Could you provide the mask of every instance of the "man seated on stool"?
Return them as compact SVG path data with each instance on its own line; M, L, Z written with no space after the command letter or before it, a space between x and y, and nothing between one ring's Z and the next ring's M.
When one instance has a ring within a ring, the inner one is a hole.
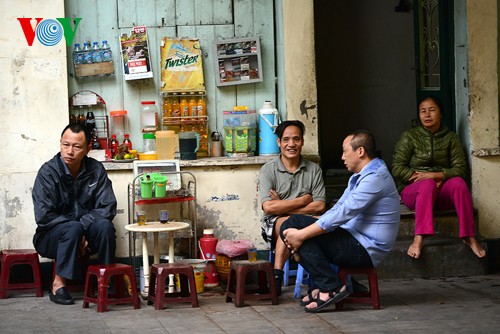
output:
M263 210L265 215L261 220L262 236L266 242L271 245L271 249L275 248L274 273L277 291L280 296L283 280L283 266L291 254L279 237L280 226L291 214L305 214L318 216L325 211L325 190L321 168L315 163L304 159L301 155L304 139L305 128L303 122L296 120L283 121L276 129L277 141L281 154L261 167L258 179L258 187Z
M91 148L91 138L90 131L80 124L70 124L62 131L60 143L60 153L56 154L52 159L43 164L38 173L33 187L32 196L37 227L33 240L34 247L41 256L56 260L56 271L49 295L50 300L58 304L69 305L74 303L73 299L66 289L66 279L77 279L82 271L77 269L77 258L90 254L98 254L99 263L109 264L113 263L116 246L115 230L112 221L116 214L117 202L112 188L112 184L103 165L95 159L86 156Z
M400 217L400 199L393 179L384 162L376 157L375 140L372 134L363 130L357 130L344 139L342 159L348 170L354 173L349 179L348 186L337 203L318 219L303 215L293 215L283 223L280 231L282 240L293 253L300 253L300 263L311 276L316 289L310 292L300 302L307 312L319 312L347 297L351 293L331 267L331 263L340 267L353 268L376 267L393 248L398 232Z

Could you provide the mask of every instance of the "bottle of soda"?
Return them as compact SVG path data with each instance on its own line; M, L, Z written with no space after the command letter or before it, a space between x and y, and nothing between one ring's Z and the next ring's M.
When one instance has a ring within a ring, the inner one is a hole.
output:
M110 142L112 158L114 159L115 157L118 153L119 149L119 145L120 145L116 137L116 134L112 134L111 142Z
M74 46L73 53L72 53L74 65L78 65L83 63L83 55L82 50L79 43L75 43Z
M98 149L102 148L100 146L99 140L97 135L97 131L95 128L92 132L91 142L92 146L92 149Z
M112 61L112 52L108 43L107 44L107 40L103 40L102 43L101 50L102 58L102 62L107 62Z
M85 124L88 130L92 133L94 130L96 126L95 123L95 117L92 111L90 109L87 113L86 117Z
M129 134L124 134L124 137L123 144L127 145L128 149L131 150L132 150L132 143L129 137Z
M196 116L198 115L197 108L197 103L195 98L194 96L190 98L189 105L189 116Z
M92 51L92 62L94 63L98 63L102 62L102 56L100 47L98 42L93 42Z
M91 64L92 62L92 51L90 48L90 44L89 42L85 42L84 45L82 52L83 56L83 64Z
M177 117L182 116L180 106L177 98L174 98L172 103L172 107L171 116L173 117Z
M187 99L185 95L184 94L181 98L180 105L180 111L181 115L179 116L187 117L185 116L189 116L189 105Z
M200 97L197 104L197 115L200 116L206 116L207 114L206 107L206 103L203 97Z

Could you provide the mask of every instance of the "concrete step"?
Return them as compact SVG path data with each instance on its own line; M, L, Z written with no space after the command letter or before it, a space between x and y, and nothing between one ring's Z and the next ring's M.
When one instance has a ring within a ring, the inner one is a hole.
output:
M431 278L484 275L488 274L488 258L478 259L473 253L468 246L463 243L461 239L457 238L437 236L433 236L425 239L421 255L418 259L414 259L407 255L407 250L412 240L398 240L394 248L379 266L377 270L380 279ZM485 241L480 241L481 246L486 249L487 246Z

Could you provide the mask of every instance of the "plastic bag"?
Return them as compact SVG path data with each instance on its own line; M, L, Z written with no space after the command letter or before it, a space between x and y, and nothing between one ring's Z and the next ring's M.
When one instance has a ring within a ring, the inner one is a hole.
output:
M216 251L217 253L225 255L230 258L246 254L249 248L255 247L253 243L249 240L219 240L216 246Z

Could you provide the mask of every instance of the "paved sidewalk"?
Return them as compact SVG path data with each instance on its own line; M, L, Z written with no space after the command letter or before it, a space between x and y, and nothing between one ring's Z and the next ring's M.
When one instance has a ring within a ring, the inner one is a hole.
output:
M140 311L128 305L112 305L107 313L97 313L93 303L89 309L82 309L82 294L73 293L76 303L70 306L62 306L51 303L46 292L43 298L35 298L33 293L10 294L8 299L0 300L0 333L37 333L114 333L118 334L137 333L194 333L198 334L219 333L404 333L492 333L500 331L500 274L458 278L395 280L379 280L382 310L372 310L371 306L346 304L343 311L314 314L305 313L293 297L293 287L286 287L276 306L267 301L250 301L245 307L235 308L233 303L226 303L221 288L216 288L199 295L200 308L192 308L190 304L172 304L159 312L142 300Z

